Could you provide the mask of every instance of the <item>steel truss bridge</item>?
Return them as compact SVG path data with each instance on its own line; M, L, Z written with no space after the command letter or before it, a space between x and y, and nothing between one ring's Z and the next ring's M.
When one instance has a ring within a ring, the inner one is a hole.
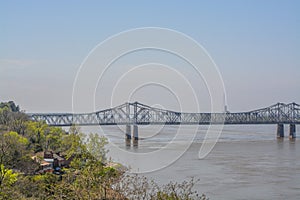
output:
M277 124L277 137L284 137L284 131L283 124L290 124L290 136L294 138L296 131L296 124L300 124L300 105L295 103L283 104L285 103L278 103L269 107L246 112L242 112L232 113L228 112L224 113L191 113L171 111L152 107L136 102L133 103L125 103L119 106L95 112L75 114L71 113L36 113L28 114L33 121L45 121L48 125L55 126L70 126L74 124L82 126L97 125L126 125L126 135L131 138L130 129L130 125L134 125L133 134L137 140L137 125L147 125L151 124L155 125L159 124L172 125L197 125L220 124Z

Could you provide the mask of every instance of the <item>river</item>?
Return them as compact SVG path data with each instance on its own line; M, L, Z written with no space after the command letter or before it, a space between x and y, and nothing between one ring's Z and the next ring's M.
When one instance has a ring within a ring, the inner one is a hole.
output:
M211 199L295 199L300 198L300 141L299 137L292 141L288 139L288 125L285 126L285 133L286 137L282 140L276 140L276 125L243 125L235 126L225 126L219 139L212 151L203 159L198 159L198 153L203 141L207 127L200 127L192 143L179 159L162 169L142 174L162 184L172 181L182 181L193 177L200 180L193 188L200 193L204 193ZM154 151L168 144L174 138L174 134L177 130L177 126L167 126L158 132L156 127L148 127L139 129L140 139L138 147L126 147L124 140L124 135L118 127L105 127L100 131L98 127L83 127L83 132L103 132L110 142L129 152L142 153ZM182 151L179 145L178 148L173 148L173 151ZM177 142L180 146L180 140L184 140L184 137L179 137ZM188 126L186 133L189 134Z

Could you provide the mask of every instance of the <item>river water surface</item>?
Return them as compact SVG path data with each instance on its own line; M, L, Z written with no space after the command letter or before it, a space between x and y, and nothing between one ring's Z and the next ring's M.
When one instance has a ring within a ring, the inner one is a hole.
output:
M276 125L251 125L249 126L225 126L218 142L208 156L203 159L198 159L198 153L203 141L206 131L206 127L201 127L196 136L192 144L184 154L176 161L163 169L143 174L143 175L152 179L162 184L171 181L180 181L187 180L192 177L200 180L193 188L200 193L204 193L211 199L300 199L300 139L299 137L292 141L288 139L288 126L286 125L285 136L287 137L282 140L276 140ZM172 140L177 129L176 126L165 127L156 134L151 134L153 128L150 126L139 132L141 139L138 147L126 147L124 140L124 135L118 127L104 127L102 131L110 141L127 151L139 153L152 151L162 147ZM94 132L100 129L98 127L85 127L83 132ZM184 137L180 137L177 142L180 146L180 140L184 140ZM188 126L185 134L189 134ZM182 149L178 145L178 152ZM173 150L177 151L175 147Z

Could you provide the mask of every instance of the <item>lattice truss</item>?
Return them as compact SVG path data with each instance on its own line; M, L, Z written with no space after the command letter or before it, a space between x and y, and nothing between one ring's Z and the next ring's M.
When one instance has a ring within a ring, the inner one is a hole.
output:
M32 120L39 121L45 121L47 124L55 126L69 126L73 124L84 125L100 125L133 124L138 124L142 125L147 124L192 124L250 124L274 124L281 123L300 124L300 105L293 103L288 104L278 103L269 107L248 112L230 113L183 113L151 107L137 102L134 103L126 103L116 107L96 112L76 114L68 113L38 113L28 114Z

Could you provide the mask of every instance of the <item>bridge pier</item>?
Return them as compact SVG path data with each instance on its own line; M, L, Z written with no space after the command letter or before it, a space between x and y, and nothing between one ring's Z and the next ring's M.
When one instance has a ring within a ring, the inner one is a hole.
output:
M296 125L294 124L290 124L289 137L291 139L297 138L296 137Z
M131 136L131 125L127 124L126 127L125 134L125 138L126 146L131 146L131 139L133 142L133 146L138 146L138 125L133 125L133 131Z
M130 147L131 145L131 126L130 125L126 125L125 136L125 141L126 147Z
M138 146L138 126L137 125L133 125L133 146L136 147Z
M138 140L138 126L137 125L133 125L133 138L134 140Z
M284 138L284 124L280 123L281 124L277 124L277 138L279 139L280 138Z
M127 140L131 140L131 125L127 124L126 126L125 139Z

